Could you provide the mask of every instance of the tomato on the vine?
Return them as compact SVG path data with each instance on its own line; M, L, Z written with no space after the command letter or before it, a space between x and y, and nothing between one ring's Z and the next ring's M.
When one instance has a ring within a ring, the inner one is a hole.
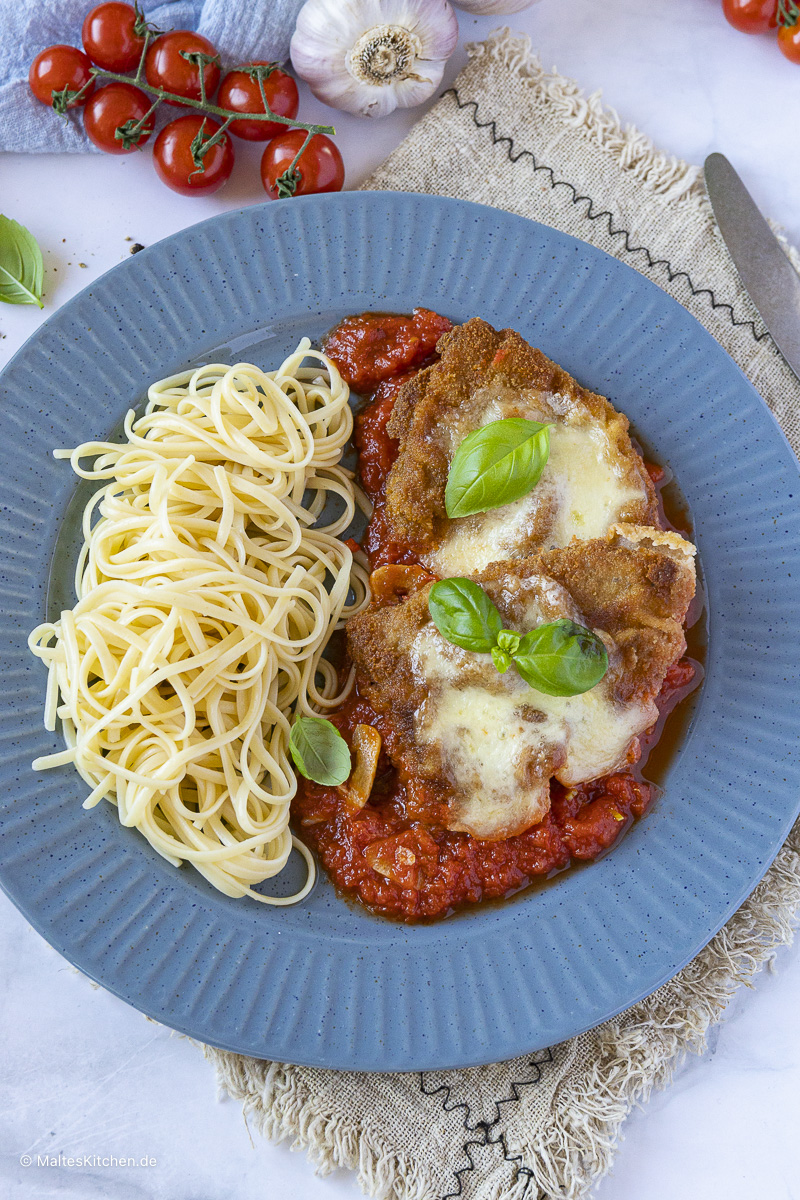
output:
M342 157L336 145L325 134L314 134L293 171L288 172L293 160L303 145L307 135L305 131L295 129L279 135L269 142L265 149L261 163L261 173L264 189L271 198L339 191L343 187L345 175Z
M265 112L258 79L249 73L249 68L245 67L226 73L219 90L218 105L235 112ZM297 115L299 104L299 95L296 81L275 63L255 62L249 66L271 68L261 79L269 108L277 115L293 118ZM245 140L266 141L283 132L288 127L278 122L246 120L234 120L229 127L230 132Z
M202 140L209 140L221 127L219 123L200 114L192 114L173 120L160 131L153 148L153 158L156 171L163 182L173 190L185 195L209 195L222 187L231 174L234 161L233 144L227 133L205 153L202 159L202 170L194 163L193 148L202 130Z
M729 23L739 31L750 34L761 34L775 27L777 23L777 13L779 0L723 0L723 12Z
M145 41L144 36L136 33L139 16L132 5L114 0L95 6L87 15L82 25L82 41L86 53L96 65L107 70L119 73L131 70L138 66Z
M48 105L53 104L53 93L59 93L67 89L71 92L78 92L92 80L90 59L82 51L74 47L62 44L47 47L34 58L29 71L29 86L37 100ZM85 104L94 88L93 81L78 99L71 99L66 107Z
M206 63L204 75L206 96L209 100L216 90L221 75L216 49L208 39L192 31L178 30L160 35L148 49L145 60L145 75L149 85L196 101L201 99L200 74L199 66L183 57L184 53L199 53L218 60ZM168 99L167 103L175 104L179 103Z
M778 44L780 49L787 59L794 63L800 64L800 19L794 25L782 25L778 33Z
M117 155L131 153L147 141L153 129L153 117L151 116L136 139L116 136L116 131L130 122L139 122L147 113L151 106L149 99L140 89L128 83L112 82L94 92L84 111L84 125L90 140L104 152Z

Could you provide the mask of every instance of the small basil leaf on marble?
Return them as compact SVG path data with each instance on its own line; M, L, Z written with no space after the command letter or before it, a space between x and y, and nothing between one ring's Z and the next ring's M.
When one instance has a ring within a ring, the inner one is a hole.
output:
M512 503L528 493L538 481L549 457L549 425L521 418L507 418L492 422L468 435L460 444L451 462L445 493L445 509L450 518L463 517Z
M351 773L351 759L348 745L335 726L324 718L303 716L297 719L291 730L289 746L291 756L299 773L306 778L326 786L334 786L345 782Z
M566 618L540 626L522 637L516 650L511 656L518 672L528 685L543 693L558 696L571 696L584 693L600 682L608 668L608 655L603 641L590 630Z
M447 641L464 649L479 653L490 653L502 628L502 620L496 607L482 588L471 580L463 578L449 578L435 583L430 590L428 600L429 612L437 629Z
M35 304L43 308L41 298L43 287L44 266L41 251L36 240L30 232L16 221L0 214L0 301L12 304Z

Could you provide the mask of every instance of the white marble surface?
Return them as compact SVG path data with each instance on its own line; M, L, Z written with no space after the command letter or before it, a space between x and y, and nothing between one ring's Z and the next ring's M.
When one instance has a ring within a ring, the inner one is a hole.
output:
M346 1171L320 1180L304 1157L249 1135L237 1104L217 1102L212 1073L193 1044L154 1025L113 997L93 987L43 942L4 898L0 898L0 1015L3 1095L0 1101L0 1196L46 1199L53 1197L176 1200L223 1196L230 1200L289 1195L304 1200L347 1200L361 1194ZM786 62L768 38L749 39L732 31L721 18L719 0L675 0L656 5L634 0L546 0L508 21L529 33L545 60L603 94L622 116L650 134L663 148L698 163L714 148L731 157L764 210L783 224L800 245L800 157L796 135L800 69ZM706 1055L685 1065L671 1088L630 1119L614 1172L598 1187L599 1200L669 1200L688 1196L717 1200L800 1200L800 949L780 951L775 968L738 996ZM55 307L130 252L126 237L146 244L213 213L260 199L256 153L244 153L225 192L203 201L181 198L157 185L146 154L125 159L0 156L0 208L30 226L46 251L47 309L3 307L0 316L1 364ZM356 184L401 138L417 114L401 112L377 126L336 117L350 185ZM20 1156L58 1153L155 1159L150 1167L45 1168L20 1166ZM464 39L482 36L499 22L460 15ZM304 94L303 113L328 112ZM464 57L460 48L447 71L451 79Z

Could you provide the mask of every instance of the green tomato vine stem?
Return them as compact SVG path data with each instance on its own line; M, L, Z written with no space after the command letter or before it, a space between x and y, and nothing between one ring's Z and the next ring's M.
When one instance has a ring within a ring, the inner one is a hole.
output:
M800 23L800 8L794 0L779 0L777 19L779 25L786 27L791 28Z
M247 120L261 120L279 123L288 127L303 129L312 135L316 133L335 135L335 130L333 126L308 123L276 114L267 106L265 112L239 112L226 109L214 104L175 94L141 81L133 80L128 76L92 67L92 74L95 78L133 84L161 101L170 101L175 104L195 109L231 122L238 119Z
M218 117L223 123L209 138L203 138L204 124L192 145L192 155L198 172L204 172L203 159L210 149L221 141L233 121L240 120L271 122L306 131L306 138L288 168L276 182L280 198L293 196L301 177L297 165L315 133L335 135L334 126L303 122L273 112L268 102L263 81L277 68L277 64L238 67L258 80L264 112L236 112L211 103L207 98L205 74L208 64L219 63L219 56L211 56L198 52L181 52L182 56L197 66L199 74L200 99L182 96L149 84L144 76L145 59L152 38L161 32L146 25L142 19L141 32L145 40L134 77L92 66L90 78L79 91L52 92L52 106L59 115L66 116L66 109L76 102L91 85L100 80L132 84L154 97L151 107L137 122L130 121L119 127L115 134L123 143L125 149L136 147L141 133L157 108L165 101Z

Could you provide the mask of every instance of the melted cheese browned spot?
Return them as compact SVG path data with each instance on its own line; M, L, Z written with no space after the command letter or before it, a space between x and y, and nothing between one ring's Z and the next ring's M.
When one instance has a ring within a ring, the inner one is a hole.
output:
M628 435L628 421L603 398L580 387L574 379L511 330L497 331L475 318L440 339L441 360L411 381L400 393L388 429L400 441L399 455L387 481L387 514L394 536L413 545L423 562L439 575L462 575L481 570L494 561L528 555L540 548L565 546L574 538L585 540L602 537L619 521L652 526L658 518L653 485ZM515 416L550 423L550 456L542 476L531 492L516 503L466 518L448 519L443 504L449 466L459 444L470 432L496 420Z
M426 588L395 607L374 609L350 619L347 637L362 691L394 727L394 763L407 775L435 784L447 802L449 828L491 840L506 838L540 821L548 809L551 777L569 786L603 776L623 765L635 749L636 738L658 717L655 701L667 670L686 648L681 624L694 591L693 546L676 535L649 528L623 526L606 537L543 552L518 563L502 562L476 576L501 612L505 627L521 632L564 615L596 631L606 644L611 666L595 689L576 697L549 697L527 686L512 667L504 676L497 673L489 656L465 652L443 639L429 619Z

